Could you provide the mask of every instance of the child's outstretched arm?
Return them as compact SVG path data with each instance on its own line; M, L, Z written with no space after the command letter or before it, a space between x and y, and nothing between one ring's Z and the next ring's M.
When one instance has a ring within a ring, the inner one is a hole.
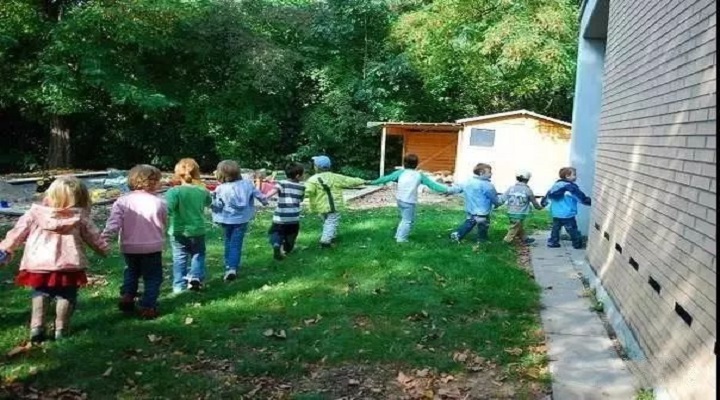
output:
M534 194L530 188L528 194L528 195L530 202L536 210L540 210L544 208L537 200Z
M12 254L13 251L25 242L30 232L30 228L34 222L30 212L26 212L17 222L11 230L7 232L5 239L0 244L0 250L2 250Z
M426 175L421 173L421 184L425 185L426 186L432 190L439 193L446 193L450 192L448 187L437 182L431 179Z
M119 203L119 201L116 201L111 208L111 212L109 216L104 229L101 235L104 241L108 241L119 232L121 225L123 217L124 211L123 207Z
M392 173L371 181L367 182L370 185L380 185L391 182L397 182L398 179L402 173L402 170L397 170Z
M265 206L269 206L268 197L255 187L253 189L252 196L259 201Z
M583 204L589 206L591 205L591 199L575 184L570 184L572 185L568 185L568 192L572 194L574 196Z
M353 188L359 186L364 185L366 181L364 179L360 178L351 177L339 174L336 174L337 184L342 188Z
M80 232L82 238L95 252L104 257L109 253L110 248L106 240L103 239L99 230L93 222L89 219L83 219L81 227Z

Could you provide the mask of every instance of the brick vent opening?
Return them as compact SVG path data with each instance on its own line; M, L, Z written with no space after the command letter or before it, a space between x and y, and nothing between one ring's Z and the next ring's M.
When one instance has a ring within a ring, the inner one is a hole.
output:
M639 265L635 259L631 257L629 259L629 263L637 272L639 269Z
M609 241L610 240L610 236L608 232L604 232L603 236L604 236L605 239Z
M661 285L655 280L654 280L651 275L648 280L648 283L653 289L656 293L660 294L661 290Z
M622 254L623 250L622 246L620 244L616 243L615 244L615 250L619 252L618 253Z
M688 326L692 326L693 319L691 315L681 306L677 303L675 303L675 311Z
M600 231L600 225L597 223L596 224L595 222L594 227L597 231Z

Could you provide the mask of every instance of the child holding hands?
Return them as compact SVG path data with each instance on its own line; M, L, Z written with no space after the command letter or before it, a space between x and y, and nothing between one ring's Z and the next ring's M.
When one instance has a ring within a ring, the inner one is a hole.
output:
M153 319L157 317L157 302L162 281L162 252L165 240L165 229L167 221L167 206L164 200L154 194L161 180L161 171L150 165L137 165L128 172L128 185L131 191L117 199L114 204L102 235L107 240L119 233L120 239L120 248L126 263L118 308L124 312L136 312L135 303L138 292L139 280L142 276L144 288L139 310L141 318Z
M76 177L64 176L56 179L47 190L42 205L36 203L22 216L0 244L0 251L10 254L21 245L26 244L20 266L20 271L15 280L18 285L32 287L32 306L30 328L30 339L32 343L39 343L45 340L44 322L46 303L46 299L56 299L55 339L60 339L65 336L73 309L77 300L78 289L87 283L86 269L89 264L83 243L87 244L98 254L106 257L109 247L90 218L91 201L87 186Z

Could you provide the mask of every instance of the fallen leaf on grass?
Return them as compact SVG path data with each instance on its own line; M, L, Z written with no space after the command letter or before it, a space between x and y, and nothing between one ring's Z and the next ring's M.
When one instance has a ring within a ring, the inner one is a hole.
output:
M428 370L430 369L424 368L426 369L418 370L416 371L415 375L418 377L427 377L430 371Z
M519 348L515 347L516 348L508 348L504 349L505 352L509 354L517 356L521 354L522 354L523 350Z
M414 380L414 378L406 375L401 371L399 371L397 378L396 378L399 383L405 386L406 385Z
M276 331L273 329L267 329L263 332L263 336L268 337L275 337L281 339L285 339L287 336L285 330L280 330Z
M32 347L32 344L30 342L17 346L9 351L6 355L9 358L16 356L20 354L28 352Z
M111 374L113 370L113 367L109 367L102 375L102 377L109 377Z
M303 321L306 326L312 325L318 323L322 318L318 313L315 318L309 319L307 319Z
M186 324L184 325L189 325L193 323L194 321L195 320L191 317L187 317L184 322Z
M356 386L360 384L360 381L355 379L349 379L348 384L348 385L352 386Z
M161 340L162 338L163 337L159 336L152 334L147 335L147 337L151 343L155 343Z

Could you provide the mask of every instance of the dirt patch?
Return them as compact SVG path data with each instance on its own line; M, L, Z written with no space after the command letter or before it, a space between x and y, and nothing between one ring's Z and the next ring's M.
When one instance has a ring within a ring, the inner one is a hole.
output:
M348 207L352 209L366 209L391 206L396 205L396 185L387 185L380 190L349 202ZM428 189L421 187L418 193L418 200L419 204L459 204L460 200L457 196L447 196L433 192Z

